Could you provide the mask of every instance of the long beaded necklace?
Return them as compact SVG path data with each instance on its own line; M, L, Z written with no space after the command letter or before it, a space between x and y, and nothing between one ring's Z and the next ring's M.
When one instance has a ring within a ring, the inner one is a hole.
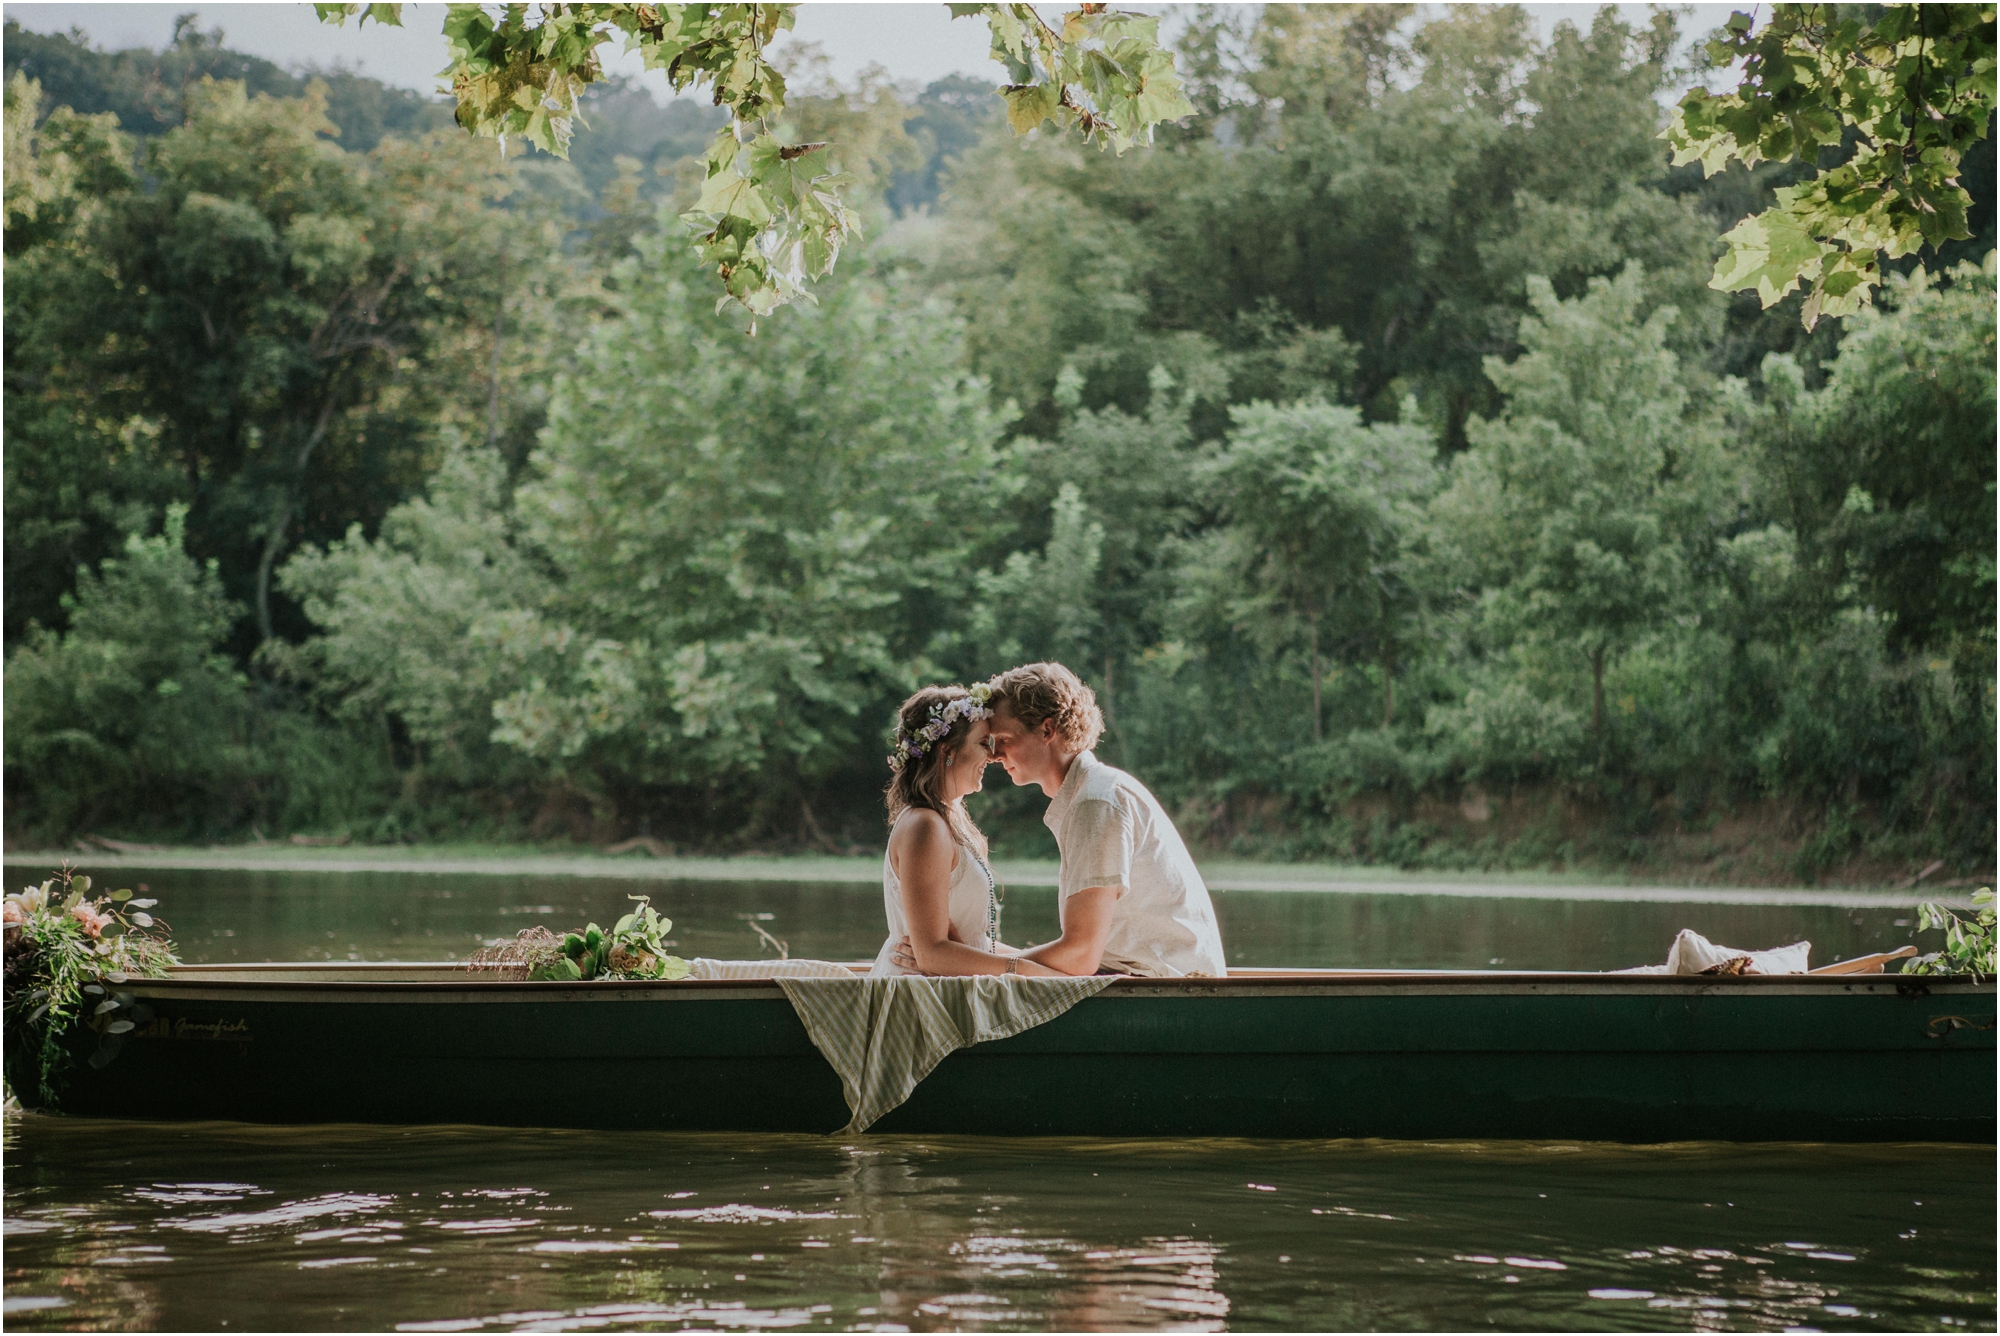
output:
M999 945L1001 908L1003 900L998 890L996 879L984 859L977 852L967 849L988 883L989 893L987 932L989 949Z

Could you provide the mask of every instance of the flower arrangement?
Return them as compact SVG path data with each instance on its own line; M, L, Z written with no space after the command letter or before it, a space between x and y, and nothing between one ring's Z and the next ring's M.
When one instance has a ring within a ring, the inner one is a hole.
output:
M646 896L629 896L639 907L620 918L608 932L593 923L581 930L558 935L539 925L520 931L515 938L485 948L471 956L467 968L506 970L532 981L578 981L598 979L634 979L667 980L685 978L690 970L686 962L665 952L665 934L672 929L672 921L659 915Z
M17 1054L31 1064L35 1092L43 1103L54 1103L60 1074L67 1060L66 1036L88 1007L91 1020L107 1017L90 1065L101 1068L119 1052L125 1034L151 1019L151 1009L116 987L134 976L157 977L179 962L165 925L148 912L157 902L122 888L92 897L93 881L66 863L47 881L7 896L0 904L0 924L4 924L4 1009L11 1069Z
M960 717L975 722L990 718L992 711L988 704L992 693L989 683L981 682L970 687L967 696L955 698L932 707L925 724L913 731L905 731L899 726L893 750L886 759L892 771L899 771L910 761L924 756L937 741L948 734Z
M1946 944L1941 951L1920 957L1904 967L1904 974L1970 975L1975 981L1994 974L2000 963L1996 958L1996 915L1994 890L1984 886L1972 894L1973 914L1964 917L1943 904L1925 903L1919 906L1918 930L1940 928L1946 931Z

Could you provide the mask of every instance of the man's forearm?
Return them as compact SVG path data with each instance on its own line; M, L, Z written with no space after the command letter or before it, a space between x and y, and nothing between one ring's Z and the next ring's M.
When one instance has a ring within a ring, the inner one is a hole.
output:
M1021 956L1068 975L1092 975L1099 966L1102 956L1102 947L1060 938L1054 941L1022 951Z
M1112 915L1121 887L1091 887L1074 893L1061 905L1062 936L1055 941L1024 951L1024 956L1048 967L1072 975L1090 975L1099 968L1111 927Z

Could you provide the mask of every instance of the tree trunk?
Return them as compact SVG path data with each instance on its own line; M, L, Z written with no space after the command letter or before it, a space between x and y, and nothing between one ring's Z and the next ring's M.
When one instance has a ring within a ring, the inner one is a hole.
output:
M1395 701L1394 696L1393 671L1394 662L1392 645L1385 641L1381 647L1380 662L1383 677L1384 707L1382 725L1385 729L1391 726L1393 722Z
M847 852L828 836L818 822L807 800L801 795L800 803L804 826L811 844L825 851L835 854L842 854Z
M1318 632L1318 619L1316 615L1308 616L1311 659L1312 689L1312 716L1313 738L1316 743L1322 740L1321 662Z
M271 640L274 634L270 608L270 584L277 556L283 549L285 537L312 455L328 433L340 392L340 385L337 379L330 387L311 432L296 455L291 477L282 488L259 561L255 589L255 610L261 642Z
M1599 646L1590 654L1593 671L1593 701L1592 724L1593 736L1601 743L1603 734L1603 709L1604 699L1603 674L1606 651L1605 646Z
M499 438L500 396L499 382L504 326L505 290L507 255L503 231L503 238L499 254L500 281L493 324L492 345L489 371L488 434L487 441L489 448L496 446Z
M255 588L255 606L260 642L272 640L274 634L270 608L270 584L275 560L290 519L291 495L289 486L281 495L273 521L265 541L258 565Z

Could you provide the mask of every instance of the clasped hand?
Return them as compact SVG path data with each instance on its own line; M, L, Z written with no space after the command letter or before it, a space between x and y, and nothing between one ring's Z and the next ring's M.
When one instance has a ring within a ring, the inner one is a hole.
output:
M910 938L906 935L899 939L892 951L891 961L898 967L908 972L926 977L948 977L934 972L924 970L918 965ZM997 954L1010 955L1015 953L1002 949Z
M916 960L910 938L906 935L899 939L892 952L892 962L898 967L906 971L928 977L941 977L921 969Z

